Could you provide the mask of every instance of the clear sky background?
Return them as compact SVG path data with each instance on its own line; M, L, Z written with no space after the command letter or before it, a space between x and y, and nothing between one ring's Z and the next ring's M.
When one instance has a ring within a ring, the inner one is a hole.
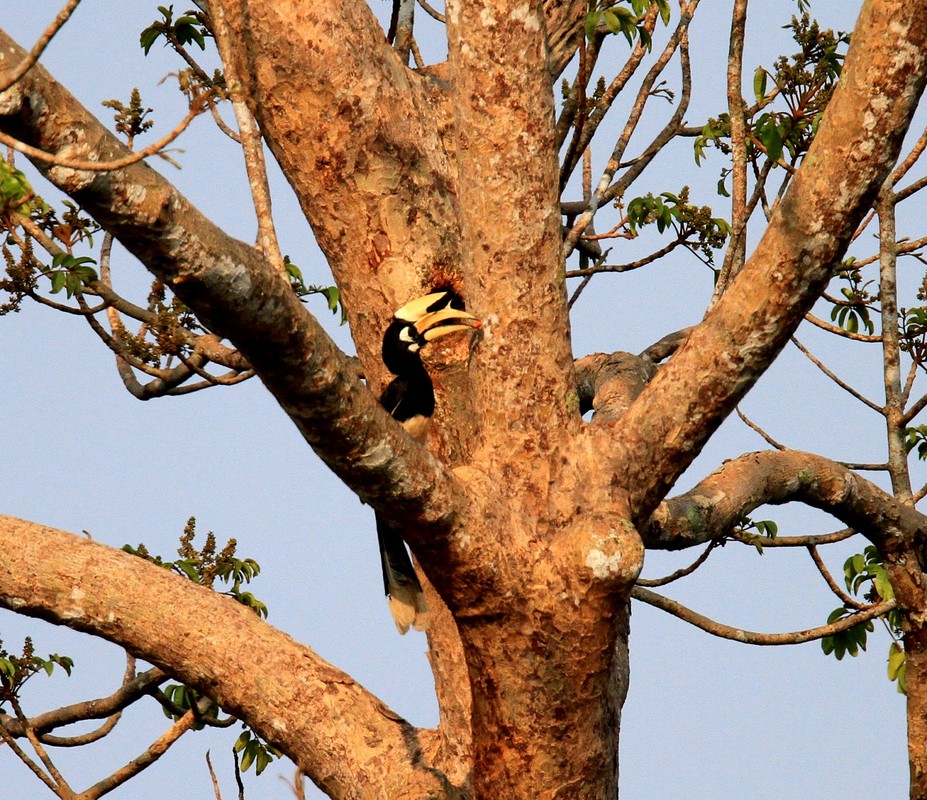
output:
M0 512L79 532L111 545L143 542L168 558L189 515L197 516L199 531L239 540L239 555L256 558L264 569L252 591L269 605L270 621L345 670L417 726L438 720L422 634L397 635L383 597L372 514L325 469L259 382L141 403L124 391L109 353L81 319L30 305L0 323ZM877 629L867 654L839 663L823 656L818 643L783 648L753 648L714 638L637 602L632 614L632 673L621 738L622 797L642 800L678 797L723 800L858 796L863 785L872 796L901 799L907 792L904 702L884 675L889 637ZM158 44L146 59L137 44L139 32L156 18L155 3L85 0L42 59L55 76L100 118L111 118L99 103L139 88L158 125L141 145L160 137L185 114L169 74L182 64ZM821 624L837 603L805 556L728 544L694 576L666 593L719 621L759 631L797 630ZM688 255L675 255L645 271L596 279L573 310L574 352L641 350L664 334L700 320L711 290L710 272ZM838 391L794 350L787 351L742 405L744 410L789 446L855 462L884 459L882 419ZM253 242L255 227L238 146L217 134L208 116L196 120L173 154L181 171L155 158L151 163L229 234ZM0 610L0 637L11 651L30 633L39 652L70 654L77 662L74 677L35 678L23 700L28 714L112 692L125 668L119 648ZM213 798L203 753L209 748L226 799L236 797L229 749L239 731L190 733L147 773L109 796L116 798ZM169 724L152 700L129 710L114 733L93 748L54 754L74 788L84 789L144 749ZM693 125L723 111L730 2L705 0L692 26L694 93L687 119ZM693 186L693 201L714 205L716 215L729 217L727 201L714 193L721 160L696 169L689 140L675 145L635 186L635 195ZM329 273L285 181L273 174L274 200L282 248L302 269L307 283L330 284ZM784 30L795 3L753 3L746 56L748 94L753 67L795 49ZM880 402L879 349L837 347L812 331L804 335L841 375ZM737 419L729 420L679 485L684 489L729 458L766 445ZM59 7L47 0L0 0L0 25L28 48ZM0 748L0 793L23 800L50 795L5 748ZM780 508L752 516L777 519L782 534L825 532L842 526L820 514ZM289 762L277 762L260 778L247 774L248 798L279 800L293 796L280 778L293 774ZM143 298L149 279L136 261L120 250L112 261L116 289ZM840 0L815 0L811 9L826 26L851 30L858 5ZM644 575L654 578L693 560L695 553L670 555L649 553ZM309 305L344 349L351 350L348 333L315 297ZM636 153L673 111L666 103L630 148ZM614 260L627 261L647 250L647 242L618 243ZM866 544L857 540L827 556L838 577L844 557ZM915 286L920 276L913 266L903 280ZM677 66L666 73L672 87L679 85ZM373 0L374 11L385 15L389 4ZM611 114L620 126L624 101Z

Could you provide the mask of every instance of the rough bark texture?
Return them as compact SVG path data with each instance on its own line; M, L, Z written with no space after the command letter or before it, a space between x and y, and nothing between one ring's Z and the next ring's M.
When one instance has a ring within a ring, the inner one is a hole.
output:
M767 368L817 296L893 162L923 86L927 48L927 5L889 0L866 3L842 77L812 150L753 256L712 311L664 366L627 354L580 364L579 390L572 360L563 267L551 74L567 50L584 4L448 0L449 64L424 75L405 68L366 6L326 0L219 0L232 29L237 66L265 139L301 202L343 292L364 373L373 387L384 380L378 345L392 308L423 289L454 285L484 323L480 335L433 348L426 361L439 403L425 449L397 427L276 271L254 249L223 235L147 165L94 174L38 165L206 321L239 348L309 443L346 483L404 533L436 595L431 654L443 713L438 733L414 730L344 675L242 608L127 556L37 525L0 517L0 604L116 641L218 700L291 756L331 797L587 799L617 797L618 718L627 688L628 598L648 545L673 548L708 536L690 517L691 510L731 518L753 504L795 498L849 515L853 525L876 524L909 619L912 647L924 639L921 573L914 552L925 534L921 516L813 457L734 464L693 493L661 506L669 489L735 404ZM121 145L40 68L0 96L0 129L50 153L104 159L123 154ZM24 56L10 40L0 35L0 78ZM730 509L708 490L727 479L743 491ZM582 397L599 412L590 426L581 421ZM925 698L918 697L911 730L921 730ZM167 597L175 610L167 619L158 609Z

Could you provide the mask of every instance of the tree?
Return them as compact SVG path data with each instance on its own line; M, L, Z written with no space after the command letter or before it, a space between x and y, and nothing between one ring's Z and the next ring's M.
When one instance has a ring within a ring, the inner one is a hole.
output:
M412 4L400 1L388 36L367 8L335 3L235 3L228 0L177 17L167 8L142 43L164 38L192 63L184 79L192 116L227 98L234 110L260 222L257 247L228 237L90 114L7 37L3 40L2 140L25 153L39 171L139 260L157 280L146 308L115 294L104 254L94 266L76 253L93 226L74 209L54 215L18 172L4 168L10 304L63 292L89 321L104 312L100 335L116 351L122 379L133 394L148 398L256 374L326 465L405 537L420 566L431 606L430 655L442 717L437 731L413 729L347 676L266 623L249 607L207 590L202 567L245 569L231 554L187 550L196 582L74 535L7 517L0 525L0 605L108 639L155 666L142 680L157 686L169 675L199 693L206 716L216 702L289 757L330 796L614 797L620 712L627 689L628 598L668 605L636 582L645 549L680 549L738 538L775 546L774 527L747 519L760 504L795 501L826 510L874 546L850 566L850 584L875 586L868 603L845 596L846 612L815 633L850 651L870 617L887 614L903 640L913 797L927 797L921 516L906 460L924 436L911 422L924 404L909 397L921 362L922 310L899 311L893 261L923 244L897 239L893 210L924 181L898 188L926 141L901 149L923 87L927 12L922 5L875 1L864 7L843 66L840 41L795 21L806 62L757 73L750 107L740 94L745 3L734 4L727 114L694 128L684 124L690 85L687 30L698 3L628 5L451 3L446 10L448 61L413 71ZM824 456L779 448L734 459L675 497L669 492L718 427L768 368L833 280L846 283L830 329L884 346L889 492ZM706 255L731 235L710 306L699 325L667 335L636 356L620 352L573 360L565 279L611 272L593 224L615 199L620 213L612 237L631 237L648 224L677 237L653 256L682 246ZM375 399L389 378L380 356L381 337L394 309L415 295L446 286L456 289L484 324L479 334L436 343L424 356L438 400L426 448L409 438ZM357 350L356 362L338 349L300 300L311 288L279 252L270 221L259 134L292 187L331 268ZM687 136L730 153L730 223L690 203L683 191L627 199L629 187L670 141ZM561 197L610 104L649 57L652 63L599 184L584 180L582 201ZM672 118L638 158L624 159L646 102L665 91L656 81L677 53L684 77ZM873 207L878 211L882 246L878 303L845 253ZM633 46L614 82L590 89L599 52L623 40ZM187 50L211 35L222 55L223 73L210 76ZM144 108L135 101L116 107L119 130L132 142L144 127ZM746 259L746 224L758 207L770 216L764 235ZM579 61L558 116L551 86L571 60ZM151 338L125 331L125 318L136 318ZM5 724L10 738L30 728L23 719ZM882 321L878 335L866 329L877 307ZM912 366L908 382L901 378L902 352Z

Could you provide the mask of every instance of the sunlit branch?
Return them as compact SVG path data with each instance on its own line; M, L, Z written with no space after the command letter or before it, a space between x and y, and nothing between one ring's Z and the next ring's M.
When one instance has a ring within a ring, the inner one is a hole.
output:
M901 161L892 172L889 182L889 186L894 187L914 165L927 147L927 128L925 128L907 156ZM909 187L894 194L897 200L903 199L902 193L905 197L914 192L908 192Z
M640 531L645 544L650 549L678 550L726 537L738 539L750 544L776 542L777 538L736 533L744 518L760 506L798 502L825 511L882 548L896 547L902 542L917 542L927 528L927 517L838 462L810 453L793 450L751 452L728 461L685 493L663 500ZM803 545L821 543L812 539L801 541Z
M749 217L747 213L747 168L745 103L742 94L743 51L745 35L747 0L735 0L732 14L727 73L727 99L731 144L731 224L732 230L723 264L719 273L710 308L744 265L746 249L746 230Z
M55 783L52 779L18 744L2 725L0 725L0 739L8 745L11 750L30 771L50 789L53 793L57 794L57 787ZM12 702L15 703L14 712L18 706L14 698Z
M95 800L105 794L134 777L156 761L185 733L193 727L198 721L198 716L192 709L187 712L141 754L107 777L81 793L81 800Z
M852 528L844 528L828 534L815 534L792 536L765 537L747 533L737 533L732 535L731 539L746 545L755 546L759 542L764 549L768 548L815 547L842 542L860 533Z
M880 616L895 608L897 602L893 599L869 606L864 610L827 625L786 633L758 633L720 623L702 615L677 602L641 587L635 587L630 595L636 599L665 611L713 635L747 644L764 646L800 644L836 634Z

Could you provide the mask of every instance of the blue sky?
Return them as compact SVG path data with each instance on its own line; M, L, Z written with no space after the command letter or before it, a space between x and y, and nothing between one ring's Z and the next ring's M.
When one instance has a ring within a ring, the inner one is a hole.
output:
M122 389L110 354L82 321L30 306L0 321L0 512L79 532L114 546L142 541L169 557L188 516L197 516L199 531L239 540L239 555L255 557L264 569L252 591L269 605L271 621L346 671L415 724L434 725L437 715L422 635L397 636L382 593L372 514L331 475L297 435L291 423L257 382L141 404ZM818 644L761 649L720 641L639 603L633 607L631 692L624 713L621 747L622 794L636 800L682 797L763 800L790 796L836 798L877 783L880 798L905 797L907 781L903 700L884 676L888 638L878 631L867 654L839 663L822 655ZM170 81L157 83L180 63L157 45L146 60L137 44L138 32L155 18L155 4L86 0L42 59L55 76L99 117L105 98L126 98L134 85L156 112L152 142L184 116ZM836 604L806 557L728 545L689 580L667 594L720 621L760 631L795 630L821 624ZM711 290L708 271L681 255L649 271L597 279L573 311L574 353L621 349L637 352L664 334L699 320ZM788 350L745 402L744 409L790 445L849 460L879 460L884 448L880 418L851 404L796 353ZM196 120L174 154L181 171L155 159L152 163L230 234L252 242L255 230L238 149L204 118ZM117 686L124 666L118 648L0 610L0 636L11 651L28 632L41 652L68 653L77 662L73 678L36 679L24 699L29 712L108 693ZM191 734L145 775L109 796L116 798L213 797L202 753L209 747L227 799L235 796L228 750L237 732ZM153 701L129 711L114 733L92 750L55 754L75 788L85 788L148 745L168 724ZM730 3L705 1L692 27L695 92L687 119L693 124L721 111ZM308 284L331 282L324 262L284 181L274 174L274 200L283 250L301 267ZM693 185L693 199L729 213L714 190L719 162L699 171L685 142L636 184L641 194ZM792 52L783 30L795 4L783 2L757 5L748 35L748 64L770 63L776 47ZM738 421L729 420L680 484L683 488L733 456L765 445ZM841 373L880 398L877 353L837 347L810 333ZM27 48L57 9L56 3L3 3L2 26ZM0 766L6 796L39 799L46 791L2 748ZM770 511L784 533L824 532L840 526L822 515L790 510ZM276 800L292 796L280 778L290 767L273 765L260 780L249 777L248 796ZM116 288L144 293L147 277L134 259L118 251L113 265ZM812 9L829 27L851 28L855 11L842 2L817 0ZM645 575L658 576L694 558L690 555L648 554ZM343 347L350 349L348 334L318 301L310 306ZM839 575L843 557L864 545L851 545L828 558Z

